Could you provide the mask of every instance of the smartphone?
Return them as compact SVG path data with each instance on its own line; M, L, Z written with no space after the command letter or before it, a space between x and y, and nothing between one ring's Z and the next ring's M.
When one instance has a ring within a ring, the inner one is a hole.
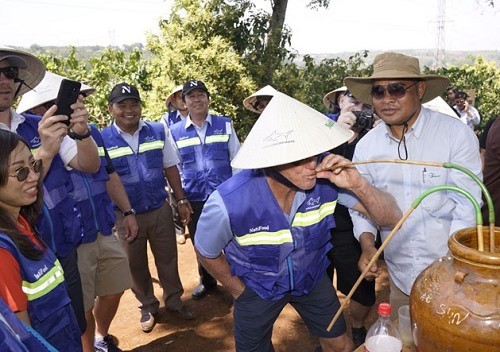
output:
M70 106L76 102L80 93L81 86L80 82L67 79L62 79L61 83L57 97L55 103L57 106L57 110L54 115L65 115L69 118L60 122L62 122L69 126L70 122L70 116L73 112Z

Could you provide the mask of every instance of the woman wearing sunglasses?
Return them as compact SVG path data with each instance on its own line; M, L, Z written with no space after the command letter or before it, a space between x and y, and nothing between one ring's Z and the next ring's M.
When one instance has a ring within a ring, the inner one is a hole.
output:
M31 326L59 351L81 351L80 331L68 296L62 269L54 254L45 244L34 228L42 205L41 182L40 175L42 168L42 160L35 160L26 142L19 135L0 129L0 296L23 322Z

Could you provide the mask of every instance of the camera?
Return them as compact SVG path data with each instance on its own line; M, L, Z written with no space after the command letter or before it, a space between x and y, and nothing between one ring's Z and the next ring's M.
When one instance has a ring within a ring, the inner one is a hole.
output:
M374 119L373 114L372 112L362 111L352 111L352 113L356 116L356 120L353 126L352 127L353 131L355 129L361 131L365 130L369 130L373 127Z

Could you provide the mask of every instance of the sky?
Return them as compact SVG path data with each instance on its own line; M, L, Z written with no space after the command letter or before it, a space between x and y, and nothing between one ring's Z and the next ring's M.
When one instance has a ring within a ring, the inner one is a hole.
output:
M437 44L438 10L438 0L331 0L329 9L311 10L306 8L307 0L289 0L285 23L292 29L292 46L300 54L314 54L369 50L435 49ZM28 47L34 44L45 46L123 45L146 41L146 32L157 32L159 18L168 18L172 0L0 0L0 7L2 14L0 37L0 45L10 45ZM500 0L495 8L488 7L485 0L446 0L444 23L444 50L500 50ZM269 0L255 0L256 6L270 10Z

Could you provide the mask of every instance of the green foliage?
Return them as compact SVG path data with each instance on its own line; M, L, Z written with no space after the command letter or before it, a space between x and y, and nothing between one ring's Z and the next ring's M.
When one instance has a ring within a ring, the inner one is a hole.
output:
M159 22L161 34L149 36L147 47L154 55L151 61L152 71L155 78L152 82L152 89L150 99L159 115L164 109L164 102L173 87L190 79L198 79L204 81L210 91L212 100L210 107L211 111L234 118L235 126L244 136L247 132L248 124L243 121L246 114L242 106L242 100L257 88L243 64L243 57L237 51L232 42L225 37L235 38L233 30L228 30L224 34L222 23L235 23L236 15L240 14L243 8L225 17L220 10L226 6L225 2L219 1L209 2L198 0L175 0L170 17ZM217 4L223 7L215 6Z
M286 65L276 74L276 88L288 94L320 111L327 112L326 108L322 103L323 96L330 91L343 86L343 79L348 76L365 76L371 74L371 67L366 67L364 60L369 52L365 51L364 52L355 54L346 59L338 58L324 59L317 63L310 55L304 55L304 67L300 68L293 64Z
M45 63L47 70L62 75L71 79L78 80L96 89L96 91L86 99L86 105L91 117L91 121L97 123L101 128L112 122L107 107L107 97L115 84L122 82L126 82L137 86L142 94L141 98L146 101L149 89L151 91L151 76L148 70L148 64L142 58L142 51L135 47L128 55L123 51L109 48L105 48L98 57L91 57L87 62L77 59L77 53L75 47L71 47L67 57L57 56L50 52L38 56ZM149 109L146 107L143 112L146 116L149 115Z
M481 115L481 122L478 129L481 130L486 122L490 119L495 117L500 116L500 106L498 102L500 98L500 69L496 67L494 63L485 61L481 56L476 56L473 65L465 64L460 67L452 66L437 69L436 71L432 71L426 68L425 71L431 73L435 73L443 75L449 78L452 85L456 86L461 90L475 90L476 94L475 105Z

